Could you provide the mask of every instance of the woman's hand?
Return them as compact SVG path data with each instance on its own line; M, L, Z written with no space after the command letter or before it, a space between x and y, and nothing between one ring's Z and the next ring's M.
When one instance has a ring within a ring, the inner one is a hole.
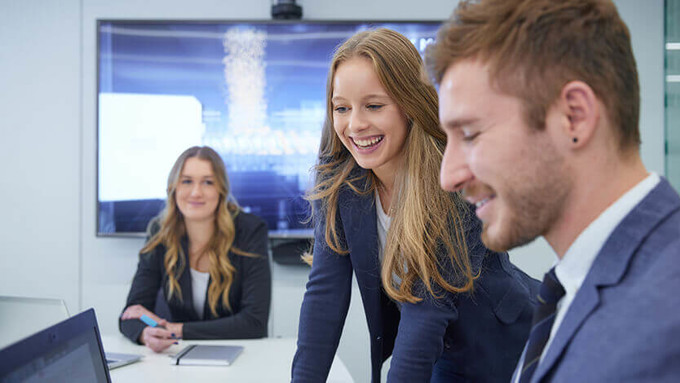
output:
M158 323L158 327L145 327L139 339L142 344L144 344L155 352L160 352L166 349L173 344L177 344L177 341L183 337L183 323L168 322L167 320L159 317L141 305L133 305L126 308L121 317L122 320L138 319L145 315L151 318Z
M121 316L121 319L125 320L134 319L140 319L143 314L151 318L155 321L159 323L162 319L141 305L138 304L127 307Z
M159 326L163 327L172 333L175 337L179 339L183 338L183 323L169 322L162 318L159 322Z
M159 327L154 327L146 326L140 336L140 341L153 351L159 353L166 349L172 345L178 343L177 338L172 336L173 334L172 332L166 329Z

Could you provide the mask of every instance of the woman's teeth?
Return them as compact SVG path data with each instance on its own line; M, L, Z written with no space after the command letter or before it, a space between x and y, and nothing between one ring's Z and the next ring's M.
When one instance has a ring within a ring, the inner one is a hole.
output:
M383 139L383 135L378 137L374 137L366 139L360 139L352 138L353 142L358 146L362 148L366 148L374 145L381 141Z

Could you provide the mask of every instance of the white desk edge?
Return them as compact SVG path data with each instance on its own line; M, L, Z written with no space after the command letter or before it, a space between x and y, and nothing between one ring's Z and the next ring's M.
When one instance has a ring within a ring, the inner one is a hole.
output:
M114 383L127 383L157 381L166 383L207 382L250 382L254 383L265 382L290 382L291 365L296 348L296 340L292 338L268 338L249 340L226 340L204 341L183 340L161 353L155 353L146 347L134 344L120 334L110 335L102 335L102 340L105 351L111 352L139 354L143 355L142 361L111 370L111 378ZM231 366L179 366L171 365L171 356L190 344L219 344L244 346L244 351ZM336 354L329 374L327 382L338 383L353 383L353 379L344 364Z

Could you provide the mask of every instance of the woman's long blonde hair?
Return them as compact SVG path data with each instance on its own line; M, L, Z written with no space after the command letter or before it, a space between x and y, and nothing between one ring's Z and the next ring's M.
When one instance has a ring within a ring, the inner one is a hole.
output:
M421 279L430 295L438 296L436 285L450 292L464 292L472 289L474 279L466 247L463 221L468 209L457 193L444 192L439 185L439 171L447 138L439 128L437 92L427 79L421 57L411 42L399 33L388 29L377 29L357 33L337 49L332 60L327 81L327 111L319 153L319 163L314 169L316 174L315 185L306 197L309 202L319 201L321 210L325 213L325 241L331 249L341 254L347 254L338 235L336 224L339 192L345 186L360 194L374 193L379 181L372 171L357 174L351 171L359 166L334 132L332 115L333 79L337 69L343 62L356 57L366 58L371 61L382 85L409 120L409 131L404 148L403 169L395 177L394 194L391 206L392 220L387 236L381 275L384 288L387 294L397 301L414 303L421 300L414 293L415 283ZM451 263L454 275L442 275L442 269L452 269L441 262ZM449 259L438 258L444 249Z
M209 161L212 166L216 186L219 193L219 199L214 218L215 230L204 251L209 260L209 272L211 280L208 290L208 301L211 312L214 316L218 315L217 308L220 297L222 305L230 311L229 294L235 268L231 263L228 255L229 251L246 256L254 256L232 246L235 235L234 217L241 211L238 205L231 196L225 166L219 155L212 148L195 146L184 151L175 162L168 177L166 206L160 215L160 229L155 233L141 250L140 254L149 252L159 245L163 245L166 250L164 258L165 270L168 276L168 300L175 294L182 300L182 294L178 279L186 266L185 262L187 258L181 244L181 239L187 235L184 219L177 206L176 195L176 190L186 160L190 158L196 158Z

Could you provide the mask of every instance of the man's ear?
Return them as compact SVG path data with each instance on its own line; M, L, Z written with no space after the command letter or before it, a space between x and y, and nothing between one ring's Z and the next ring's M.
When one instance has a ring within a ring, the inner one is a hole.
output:
M592 88L587 84L581 81L571 81L564 85L559 96L560 109L565 113L568 123L564 125L564 133L571 142L571 148L581 148L591 140L594 135L599 123L601 110L600 104Z

